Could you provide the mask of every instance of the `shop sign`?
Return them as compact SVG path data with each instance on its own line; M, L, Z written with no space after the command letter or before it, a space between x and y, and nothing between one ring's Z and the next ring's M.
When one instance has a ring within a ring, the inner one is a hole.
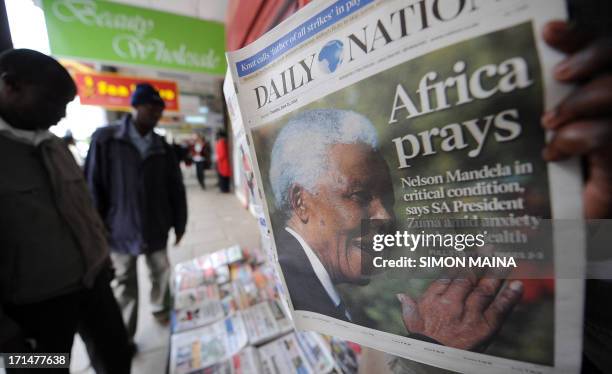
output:
M156 88L159 92L166 105L166 110L171 111L179 111L178 92L177 84L172 81L147 79L149 78L129 77L112 74L86 73L76 73L74 77L77 85L80 102L84 105L93 105L115 110L127 110L131 107L130 102L131 96L135 88L138 83L149 83Z
M52 54L56 56L114 64L143 65L160 70L176 70L217 75L223 75L227 69L224 55L225 31L222 23L121 4L102 0L42 0L49 39Z

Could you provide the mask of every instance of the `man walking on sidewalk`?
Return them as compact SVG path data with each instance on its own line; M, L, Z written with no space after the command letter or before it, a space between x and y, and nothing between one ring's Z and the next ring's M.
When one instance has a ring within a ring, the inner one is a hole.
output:
M185 231L187 212L185 190L179 165L174 152L162 137L152 132L162 116L165 106L157 91L150 84L138 84L130 101L134 109L132 115L127 115L120 123L102 128L94 133L85 166L85 173L97 207L110 233L111 256L115 270L114 290L132 340L136 332L138 307L138 290L136 266L138 255L145 255L152 286L150 301L155 318L161 323L167 323L169 312L169 263L166 251L169 230L173 227L178 245Z

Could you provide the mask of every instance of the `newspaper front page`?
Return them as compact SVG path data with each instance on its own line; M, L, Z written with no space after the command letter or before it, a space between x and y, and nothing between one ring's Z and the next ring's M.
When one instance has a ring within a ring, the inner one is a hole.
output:
M571 89L552 80L552 68L563 57L544 44L539 34L547 21L567 18L564 0L345 0L313 2L248 47L228 54L229 75L244 126L275 250L274 259L281 276L295 327L335 336L418 362L462 373L577 373L580 367L583 290L584 237L578 222L581 215L580 171L576 162L545 163L540 155L547 135L540 125L541 113L557 104Z

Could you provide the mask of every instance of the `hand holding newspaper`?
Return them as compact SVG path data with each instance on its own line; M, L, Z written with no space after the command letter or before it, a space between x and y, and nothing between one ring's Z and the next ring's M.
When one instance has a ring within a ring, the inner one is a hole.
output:
M228 54L229 68L226 96L239 111L250 146L258 186L262 189L267 221L271 223L277 262L296 327L339 337L426 364L467 373L578 373L581 355L583 232L577 221L581 216L581 200L561 197L581 195L580 173L575 161L547 165L540 155L547 139L539 118L569 91L552 79L552 67L562 57L543 42L540 35L545 22L566 17L563 1L490 0L402 1L343 0L315 2L246 48ZM372 244L387 237L382 250ZM409 237L419 237L418 245L410 245Z

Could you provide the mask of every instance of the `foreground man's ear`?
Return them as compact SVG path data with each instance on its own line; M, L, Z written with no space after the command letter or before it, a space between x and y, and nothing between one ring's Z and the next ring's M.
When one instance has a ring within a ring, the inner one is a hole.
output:
M289 200L293 213L299 218L302 223L308 223L309 218L309 214L307 205L305 201L306 193L305 189L299 185L294 185L290 187L289 196Z
M3 72L0 76L0 80L8 87L12 90L15 91L19 90L19 83L17 78L16 75L10 72Z

